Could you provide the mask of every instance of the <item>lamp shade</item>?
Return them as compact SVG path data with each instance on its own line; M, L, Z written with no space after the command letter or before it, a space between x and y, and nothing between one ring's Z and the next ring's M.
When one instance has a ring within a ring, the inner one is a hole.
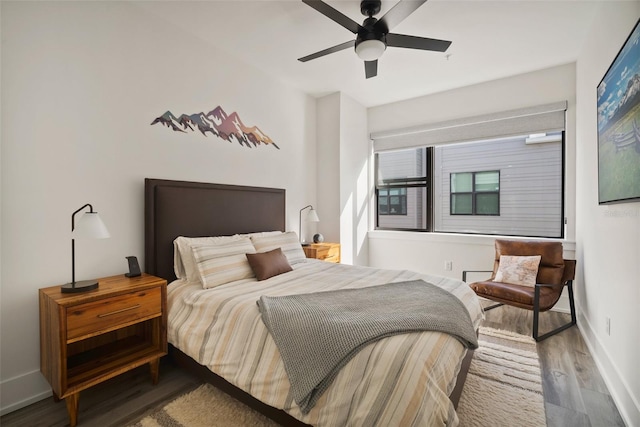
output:
M312 207L309 211L307 215L307 221L312 222L318 222L320 221L318 216L316 210Z
M104 223L101 219L97 212L86 212L78 219L72 232L72 238L85 238L100 239L109 238L110 235Z
M373 39L371 40L365 40L359 43L355 48L356 53L361 60L368 61L372 61L376 60L381 57L386 49L386 44L382 41Z

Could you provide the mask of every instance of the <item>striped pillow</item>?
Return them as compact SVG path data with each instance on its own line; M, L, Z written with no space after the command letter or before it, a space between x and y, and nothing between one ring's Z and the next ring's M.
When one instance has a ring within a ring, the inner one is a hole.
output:
M244 237L240 235L233 235L231 236L199 237L189 237L179 236L174 241L174 271L177 278L181 279L185 279L190 282L196 282L200 281L199 274L191 247L197 246L216 245L226 242L235 241Z
M242 238L232 241L223 242L218 244L210 245L193 246L192 250L199 274L200 280L204 289L207 289L222 285L233 281L255 277L252 269L246 257L247 253L254 254L255 250L249 238Z
M282 251L291 265L304 261L306 257L298 238L297 233L293 232L285 232L283 233L270 235L256 236L252 236L251 240L255 248L256 252L267 252L280 247Z

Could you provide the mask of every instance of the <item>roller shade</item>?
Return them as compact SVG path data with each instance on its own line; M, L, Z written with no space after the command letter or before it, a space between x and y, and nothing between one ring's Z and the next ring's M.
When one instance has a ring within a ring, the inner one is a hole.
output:
M381 151L437 145L529 134L536 133L565 131L565 112L567 108L567 100L555 103L484 115L441 122L394 130L373 133L369 136L374 142L374 151Z

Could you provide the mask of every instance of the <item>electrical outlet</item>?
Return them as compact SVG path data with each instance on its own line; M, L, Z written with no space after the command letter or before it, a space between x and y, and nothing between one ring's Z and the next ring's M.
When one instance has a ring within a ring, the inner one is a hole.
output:
M452 269L452 261L445 261L445 270L447 271L451 271Z
M606 317L606 331L607 335L610 335L611 329L611 319L608 317Z

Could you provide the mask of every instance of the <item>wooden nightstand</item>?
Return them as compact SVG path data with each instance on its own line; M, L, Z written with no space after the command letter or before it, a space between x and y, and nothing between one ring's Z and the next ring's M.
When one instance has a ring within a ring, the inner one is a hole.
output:
M149 362L153 384L158 382L160 356L167 354L167 343L166 280L143 273L142 276L130 278L121 275L99 279L99 289L82 293L60 293L60 286L39 289L40 323L41 371L51 385L56 400L65 399L71 427L77 425L79 392Z
M307 258L310 258L322 260L329 262L340 263L340 243L314 243L303 247L303 249Z

